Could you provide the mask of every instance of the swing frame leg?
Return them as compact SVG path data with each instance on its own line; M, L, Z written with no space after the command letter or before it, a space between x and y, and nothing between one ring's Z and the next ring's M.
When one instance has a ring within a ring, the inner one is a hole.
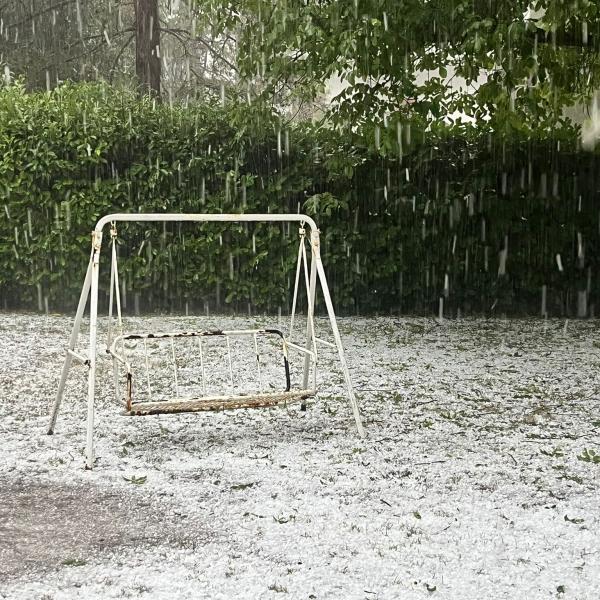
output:
M83 286L80 296L74 322L61 373L60 381L57 392L51 412L50 420L47 431L47 435L52 435L54 432L63 397L69 371L72 363L73 357L71 353L75 350L80 332L82 318L87 302L90 290L92 270L92 256L90 256L90 260L87 268Z
M307 290L308 300L308 309L306 331L306 349L309 350L314 346L315 342L313 337L314 327L314 313L316 294L317 268L315 257L315 244L319 244L318 232L311 230L310 240L311 250L311 261L309 283L309 289ZM310 357L307 353L304 358L303 377L303 389L307 389L310 372ZM306 411L307 404L305 400L301 404L301 410ZM313 366L316 370L316 365Z
M364 438L365 434L358 404L355 396L353 387L346 361L343 347L331 298L322 262L318 254L316 260L318 273L331 327L338 352L349 400L353 414L358 434L360 438Z
M109 303L108 327L107 346L106 351L109 352L112 341L113 306L116 302L117 325L118 334L123 335L121 303L116 248L116 242L117 232L115 223L111 223L111 263L110 280ZM120 403L119 386L119 367L118 362L113 356L112 361L113 380L115 403Z
M98 286L99 274L99 264L102 235L102 231L94 231L92 238L91 287L90 314L90 327L89 350L88 396L87 413L87 426L86 449L85 453L86 461L86 469L92 470L94 462L94 425L95 409L94 405L95 389L96 363L97 347L96 349L97 333Z
M312 251L311 266L311 273L309 297L309 315L314 314L314 296L316 288L316 275L318 274L319 281L326 306L329 320L340 362L347 392L348 397L359 437L364 438L365 434L358 404L354 391L350 375L347 364L335 313L320 253L320 239L318 230L311 231L311 247ZM307 362L305 361L304 381L306 386L308 382L308 377ZM307 347L311 340L312 330L308 332L307 341Z

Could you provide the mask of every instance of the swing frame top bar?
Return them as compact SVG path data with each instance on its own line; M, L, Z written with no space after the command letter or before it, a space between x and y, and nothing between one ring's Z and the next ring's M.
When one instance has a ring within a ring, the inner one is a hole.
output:
M303 214L276 214L268 213L264 214L224 213L214 214L192 213L183 214L163 213L114 213L102 217L96 224L94 231L97 233L101 233L106 225L113 222L295 222L307 224L313 232L317 232L318 228L315 222L310 216Z

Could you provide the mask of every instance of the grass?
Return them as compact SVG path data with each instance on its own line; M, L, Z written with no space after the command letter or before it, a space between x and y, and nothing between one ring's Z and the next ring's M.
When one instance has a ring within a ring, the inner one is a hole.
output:
M83 559L75 558L70 558L63 560L62 564L65 566L76 567L83 566L87 565L87 561Z
M581 454L577 456L578 460L594 464L600 464L600 454L597 454L595 450L591 449L585 449Z

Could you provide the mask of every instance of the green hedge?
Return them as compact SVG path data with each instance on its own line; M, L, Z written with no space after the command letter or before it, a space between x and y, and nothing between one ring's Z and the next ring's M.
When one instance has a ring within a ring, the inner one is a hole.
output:
M576 292L591 285L590 303L596 301L599 240L597 156L577 151L577 131L566 128L547 140L498 140L487 132L472 129L427 131L414 122L410 142L404 139L402 158L391 148L374 148L350 131L340 134L309 123L290 124L265 109L228 102L224 108L197 104L169 107L102 84L66 84L48 93L28 94L19 84L0 89L0 298L4 306L38 308L47 299L50 310L73 310L89 254L91 228L101 215L111 212L283 212L303 210L316 217L323 231L323 251L337 306L344 312L434 311L448 275L447 311L521 313L538 311L541 285L548 285L548 309L553 315L574 311ZM127 301L138 298L142 309L182 310L186 303L193 309L246 310L249 303L258 310L287 310L297 247L296 227L256 226L204 225L121 225L119 233L121 272ZM507 275L498 276L498 260L506 238L508 242ZM561 254L564 272L557 269L556 254ZM583 240L584 259L579 258L579 240Z
M80 287L89 252L90 232L98 217L110 212L215 212L294 211L317 186L324 184L326 173L311 160L315 141L301 126L286 132L272 115L256 113L242 119L237 107L222 109L201 105L168 107L104 85L65 85L48 94L28 94L18 85L0 92L0 194L5 207L0 222L0 282L5 303L37 306L39 288L43 297L48 297L50 308L65 309L71 307ZM211 226L182 227L176 226L122 226L120 230L122 273L127 289L141 294L145 306L168 308L187 301L216 303L217 288L223 305L252 302L259 307L277 306L286 299L287 280L280 275L290 267L287 248L291 241L282 228ZM281 155L277 152L277 138L280 131Z

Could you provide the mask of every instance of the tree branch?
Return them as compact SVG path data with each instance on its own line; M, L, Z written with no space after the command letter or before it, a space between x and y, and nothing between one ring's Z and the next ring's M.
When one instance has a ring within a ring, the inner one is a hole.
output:
M190 41L195 41L200 43L206 47L209 51L213 55L224 63L237 74L239 74L238 68L223 55L222 50L220 51L216 50L212 45L200 36L192 37L188 31L184 29L160 28L160 31L171 35L180 41L180 43L185 44ZM182 37L187 35L187 40Z
M111 68L109 72L110 73L109 78L109 82L112 83L113 79L114 72L118 62L126 48L127 48L135 37L135 31L120 49L116 56L114 60Z

